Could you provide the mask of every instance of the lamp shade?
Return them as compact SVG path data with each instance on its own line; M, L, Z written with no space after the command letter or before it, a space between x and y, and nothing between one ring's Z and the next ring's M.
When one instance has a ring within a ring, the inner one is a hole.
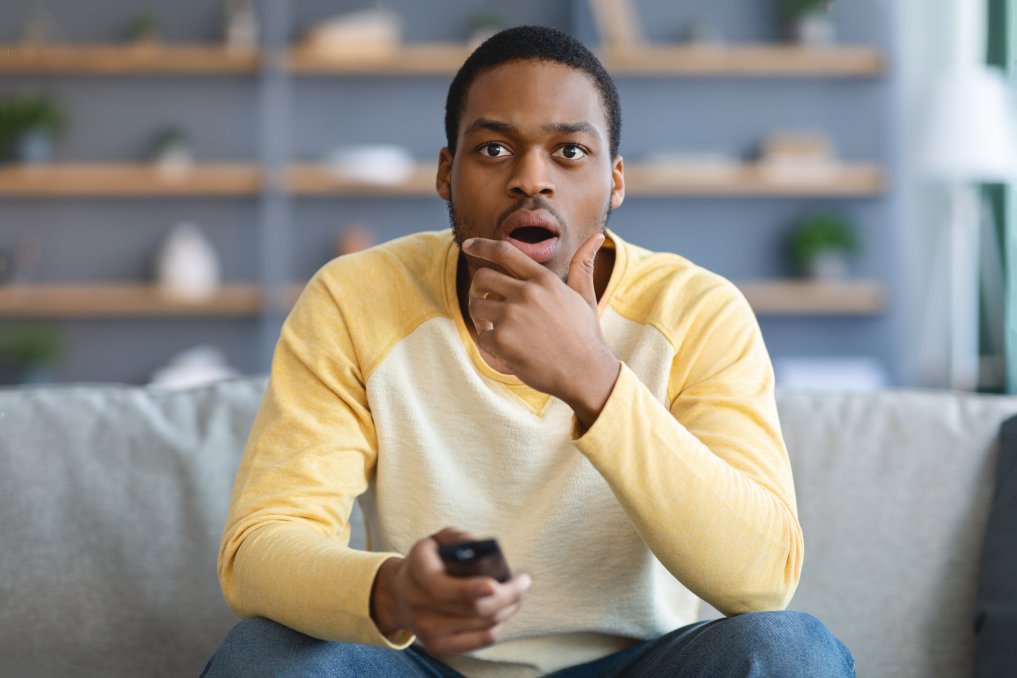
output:
M1017 152L1014 145L1012 115L1005 79L999 71L986 67L974 67L948 73L936 83L933 91L924 143L924 170L931 178L954 182L982 182L1009 181L1017 177Z

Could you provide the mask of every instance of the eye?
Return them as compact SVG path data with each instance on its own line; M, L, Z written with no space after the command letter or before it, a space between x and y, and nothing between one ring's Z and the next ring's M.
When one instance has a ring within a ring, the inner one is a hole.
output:
M566 144L556 151L553 155L569 160L578 160L587 156L587 151L577 144Z
M486 157L503 157L511 154L503 144L491 142L483 145L478 149L480 153Z

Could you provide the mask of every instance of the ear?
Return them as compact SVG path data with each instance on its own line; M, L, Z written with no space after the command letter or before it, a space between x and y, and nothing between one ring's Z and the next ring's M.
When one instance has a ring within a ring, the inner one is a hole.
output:
M439 197L448 202L451 197L451 176L453 157L446 146L439 151L439 159L436 177L436 191Z
M610 204L611 209L616 209L623 203L625 195L625 184L623 170L623 159L621 155L617 155L612 164L612 186Z

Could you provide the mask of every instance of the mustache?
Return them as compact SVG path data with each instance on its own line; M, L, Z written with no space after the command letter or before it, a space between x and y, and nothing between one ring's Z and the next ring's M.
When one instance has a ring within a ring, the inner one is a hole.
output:
M518 199L507 209L500 214L496 221L496 228L500 227L504 221L517 211L524 210L532 211L541 210L547 211L561 227L565 226L564 220L560 216L547 200L539 196L534 197L522 197Z

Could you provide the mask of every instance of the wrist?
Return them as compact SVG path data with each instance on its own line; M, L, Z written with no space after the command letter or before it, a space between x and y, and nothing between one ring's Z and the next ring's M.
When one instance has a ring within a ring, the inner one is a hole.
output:
M585 379L579 383L580 391L571 398L565 400L573 410L579 423L580 430L584 432L592 426L599 416L607 402L614 388L621 370L621 363L614 355L609 353L609 359L596 361L597 369Z
M402 562L402 558L393 557L384 561L377 571L372 587L370 603L370 614L377 628L383 635L388 636L403 628L399 618L398 610L399 610L396 591L396 579L399 568Z

